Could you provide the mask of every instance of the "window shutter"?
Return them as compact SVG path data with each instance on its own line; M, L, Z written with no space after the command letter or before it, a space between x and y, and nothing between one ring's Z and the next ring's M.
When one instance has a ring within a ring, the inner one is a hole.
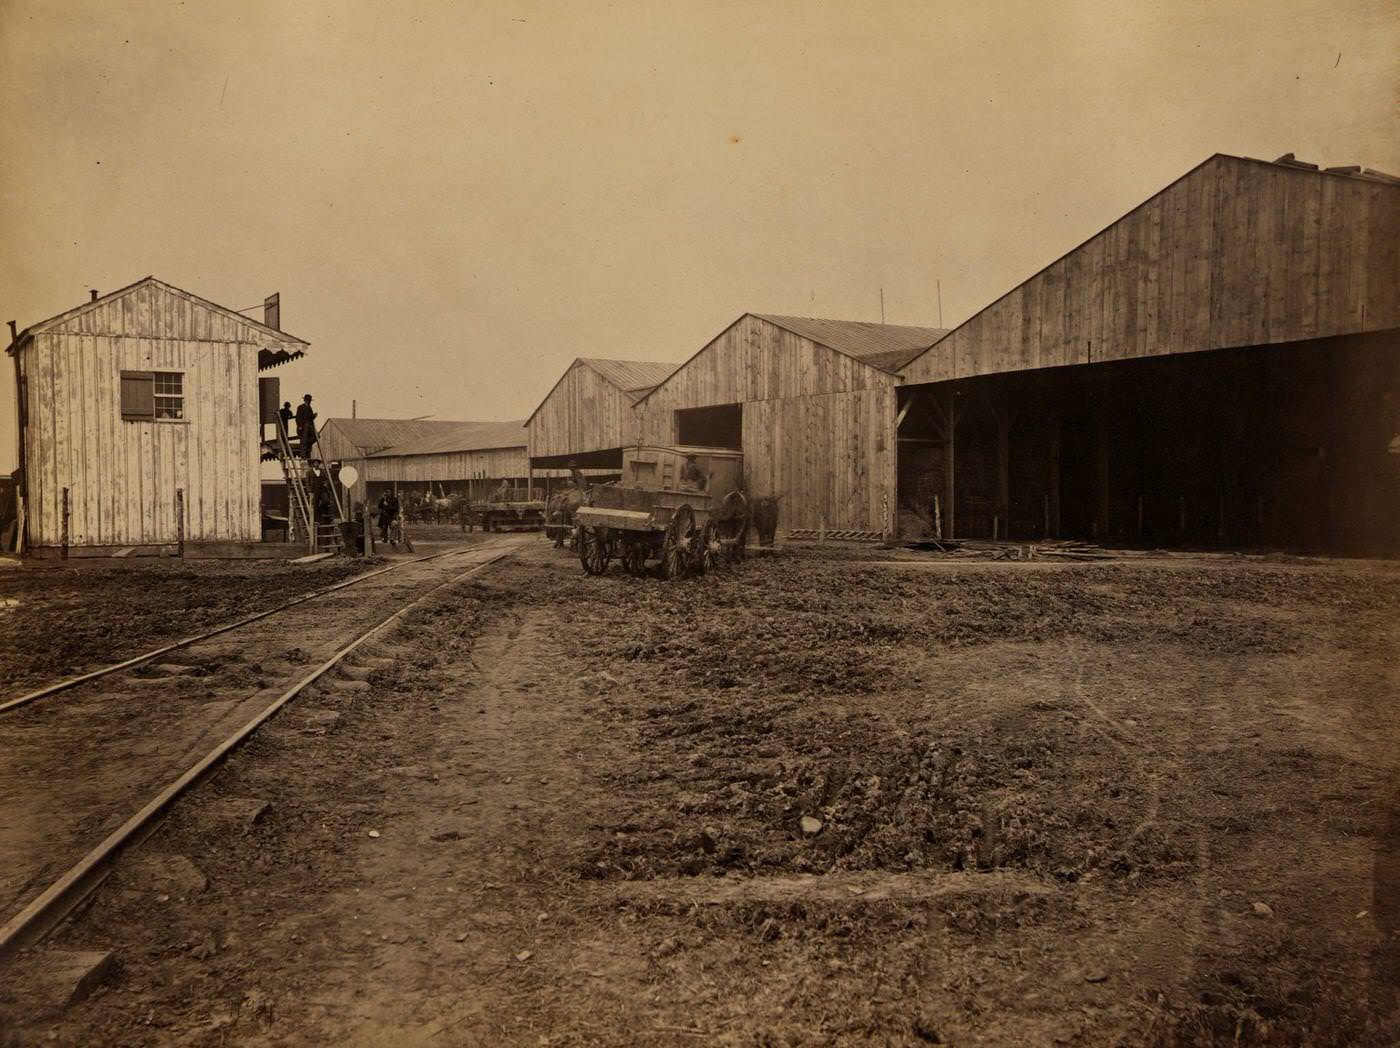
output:
M278 421L280 404L280 380L278 376L259 377L260 422L266 424L274 424Z
M154 374L149 372L122 371L121 376L121 416L123 420L151 420L155 418L154 397Z

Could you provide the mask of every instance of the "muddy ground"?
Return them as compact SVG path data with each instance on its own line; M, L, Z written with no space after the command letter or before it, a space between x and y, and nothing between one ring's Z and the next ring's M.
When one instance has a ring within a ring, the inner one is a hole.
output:
M374 565L344 557L302 566L267 560L188 561L144 558L131 561L45 562L0 572L0 659L5 678L4 697L100 666L211 628L361 572Z
M884 564L789 553L684 583L579 575L576 562L536 545L510 564L432 604L362 659L372 692L327 692L315 704L341 711L333 732L306 727L293 709L190 798L143 850L52 944L117 950L119 970L83 1004L46 1012L21 968L0 992L15 1043L463 1045L1114 1044L1394 1044L1400 960L1400 669L1400 574L1391 566L1181 560L1092 564ZM142 870L180 856L198 866L208 886L169 892ZM267 817L234 833L212 816L227 797L270 799Z

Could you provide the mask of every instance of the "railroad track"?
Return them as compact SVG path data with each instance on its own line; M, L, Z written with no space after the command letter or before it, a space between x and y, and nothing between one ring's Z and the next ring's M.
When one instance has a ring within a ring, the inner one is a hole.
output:
M145 804L34 896L0 928L0 962L10 959L19 951L41 940L103 882L119 855L146 839L175 800L209 776L227 756L301 693L339 666L345 659L443 589L484 570L522 547L523 543L511 542L466 548L404 562L402 566L463 554L484 554L484 558L414 594L407 602L393 598L394 611L376 618L349 638L340 637L330 654L276 693L273 698L248 711L248 699L238 706L238 724L157 791ZM261 622L276 613L385 574L402 565L395 565L303 596L273 609L182 641L34 693L38 697L140 667L163 654ZM54 710L69 712L68 703ZM207 725L196 737L207 734ZM82 722L86 717L73 713Z
M148 663L161 656L234 630L308 602L397 570L410 565L495 547L476 547L464 547L397 562L388 566L303 594L273 608L249 615L215 628L162 646L118 662L50 684L7 700L0 700L0 714L99 678Z

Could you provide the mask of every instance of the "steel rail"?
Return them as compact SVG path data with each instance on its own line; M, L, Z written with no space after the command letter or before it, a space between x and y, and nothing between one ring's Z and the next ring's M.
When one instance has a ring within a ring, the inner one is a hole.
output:
M463 547L398 562L296 597L271 609L252 614L202 633L176 641L116 663L57 682L0 703L0 714L89 681L146 663L160 656L255 622L307 602L409 565L463 553L500 548L491 544L472 547Z
M158 817L180 796L207 776L227 755L306 688L332 669L343 659L443 587L459 582L514 553L514 546L434 586L351 641L286 690L159 793L0 928L0 961L5 961L20 950L41 940L104 881L120 853L149 836Z

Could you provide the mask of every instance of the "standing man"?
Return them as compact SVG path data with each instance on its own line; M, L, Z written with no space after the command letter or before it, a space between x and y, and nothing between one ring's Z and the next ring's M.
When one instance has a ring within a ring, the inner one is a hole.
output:
M281 436L286 438L290 446L293 420L295 416L289 401L284 403L278 413L279 421L280 419Z
M302 457L309 460L316 437L315 424L316 414L312 407L312 398L311 394L305 394L302 403L298 408L295 415Z

